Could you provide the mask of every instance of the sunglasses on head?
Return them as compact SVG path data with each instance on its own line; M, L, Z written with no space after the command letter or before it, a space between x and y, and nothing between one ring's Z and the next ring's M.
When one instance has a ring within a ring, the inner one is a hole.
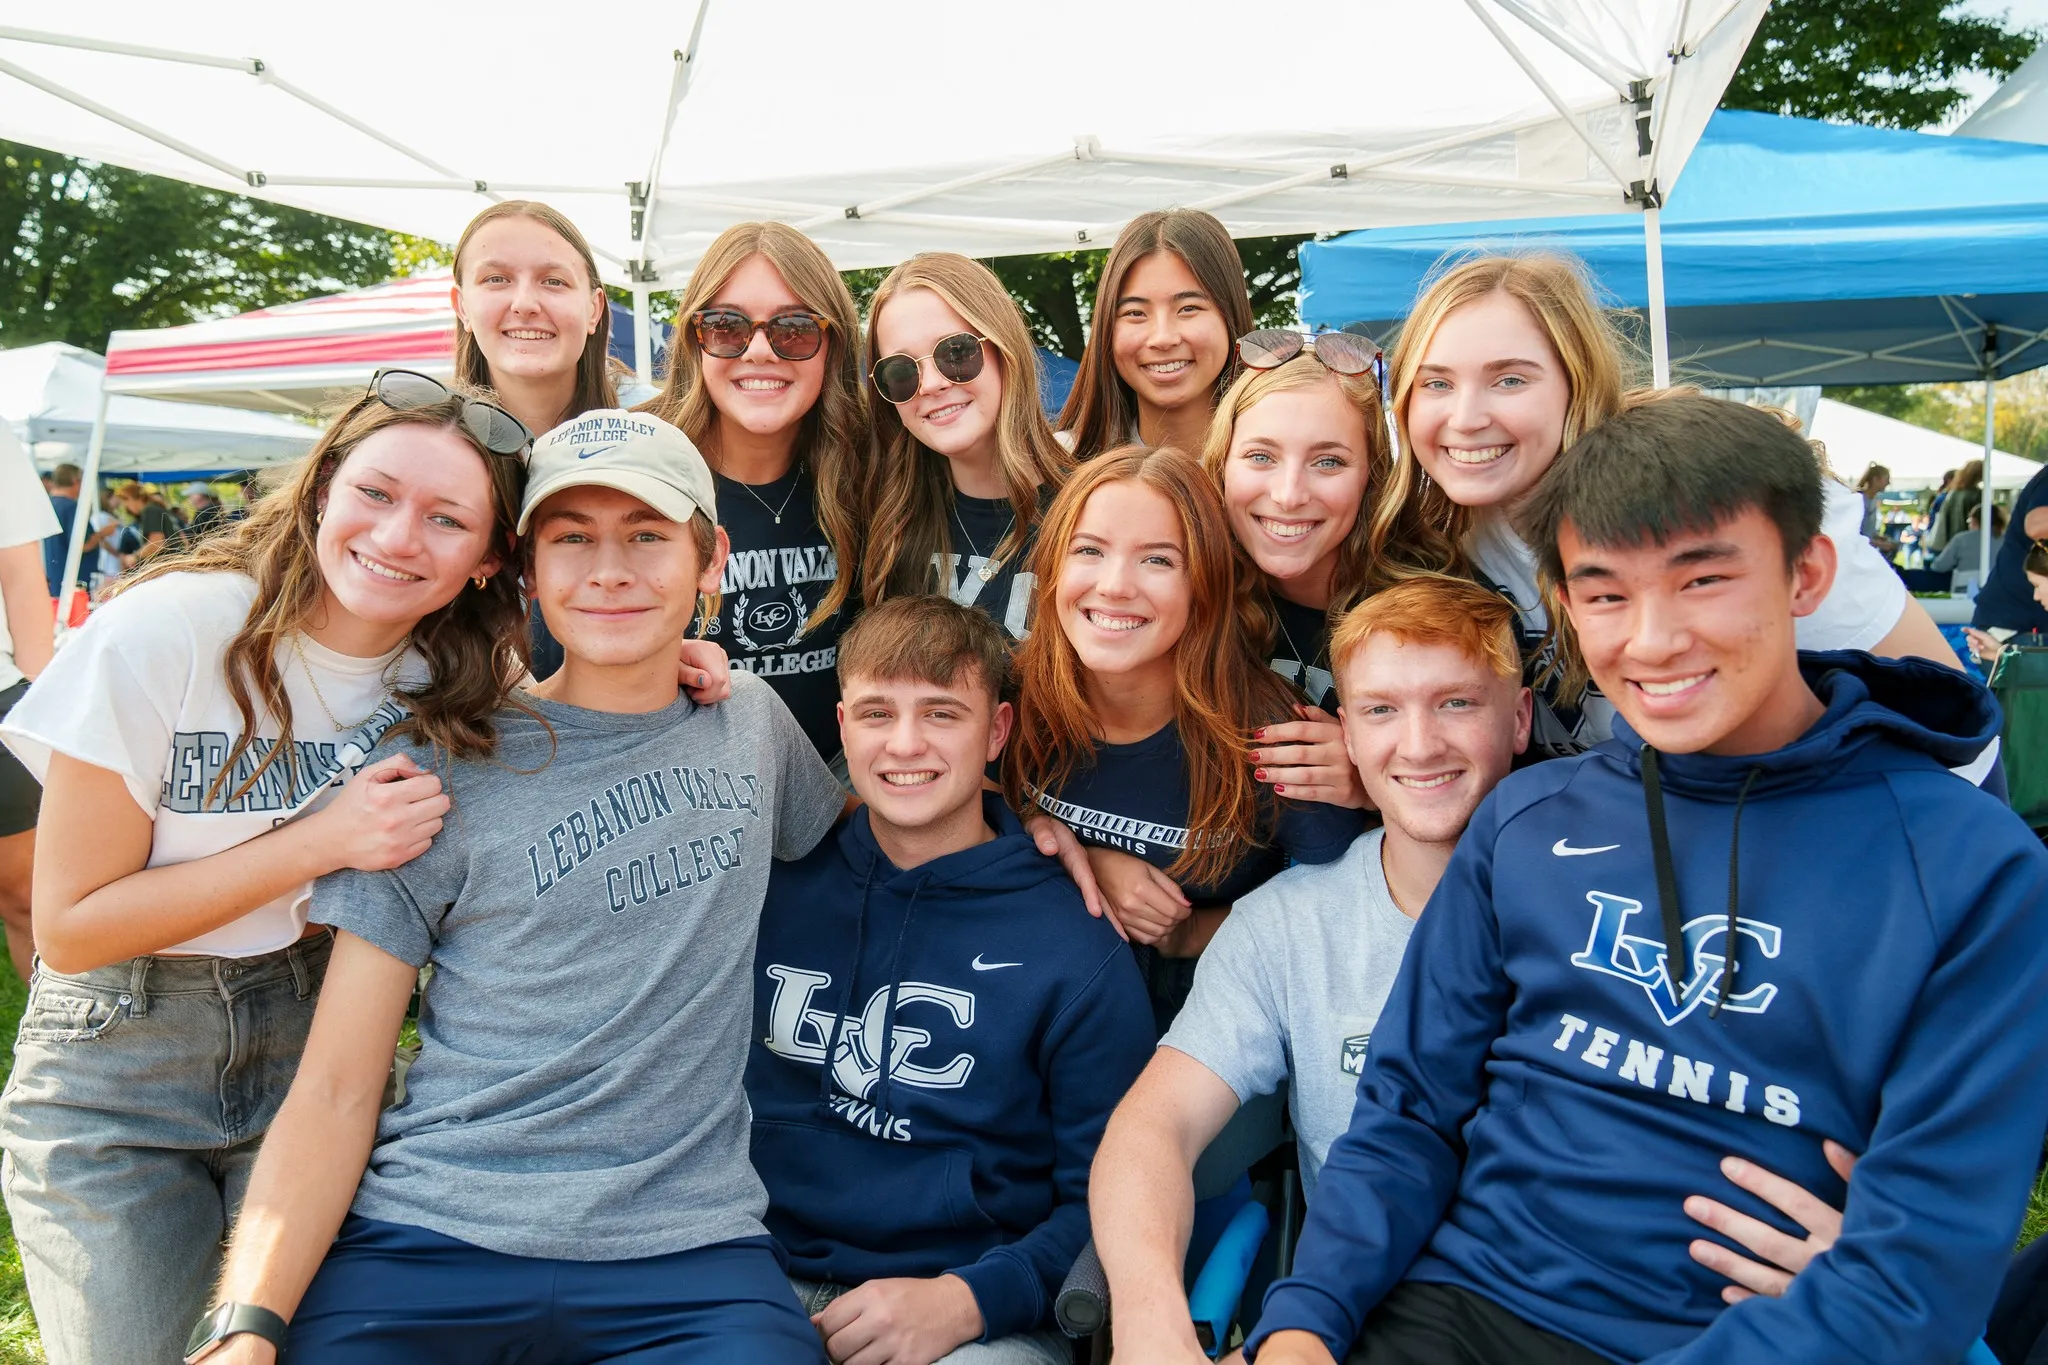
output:
M458 394L444 383L428 375L404 369L383 369L374 374L369 393L385 406L397 411L413 411L436 406L459 396L461 403L460 421L467 432L487 450L500 456L527 458L535 436L519 419L495 404Z
M1249 368L1262 371L1277 368L1309 349L1327 369L1342 375L1378 374L1383 361L1383 352L1377 343L1355 325L1339 331L1308 334L1286 329L1262 329L1249 333L1237 341L1239 361Z
M912 401L920 388L922 362L929 359L940 376L953 383L968 383L980 374L984 365L984 338L969 332L960 332L940 338L929 355L917 357L904 353L891 354L876 361L871 370L871 377L878 392L890 403L899 405Z
M736 309L725 307L706 307L691 315L691 328L700 349L706 354L721 359L737 359L750 348L755 332L765 332L772 353L786 361L804 361L816 356L823 345L829 320L802 308L785 311L758 322Z

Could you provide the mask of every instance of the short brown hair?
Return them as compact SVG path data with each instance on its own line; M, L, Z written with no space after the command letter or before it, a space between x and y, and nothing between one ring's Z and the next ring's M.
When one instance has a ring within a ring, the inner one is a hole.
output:
M1000 630L985 613L932 594L898 597L866 609L838 643L837 672L842 691L857 677L885 680L913 680L941 686L953 686L963 665L975 670L994 704L1006 698L1009 685L1010 650Z
M1345 670L1352 656L1376 635L1384 634L1411 645L1449 645L1503 679L1519 677L1522 668L1514 605L1503 596L1468 580L1442 575L1418 575L1378 592L1343 615L1331 635L1329 651L1340 699L1345 698Z

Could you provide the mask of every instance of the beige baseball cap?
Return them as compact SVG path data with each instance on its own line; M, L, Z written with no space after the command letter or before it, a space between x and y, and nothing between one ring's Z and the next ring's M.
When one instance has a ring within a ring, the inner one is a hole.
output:
M616 489L638 498L674 522L686 522L698 510L716 523L715 492L711 471L695 445L676 427L648 414L616 409L597 409L568 420L536 439L529 465L527 483L516 531L523 536L535 509L551 495L574 486L600 486Z

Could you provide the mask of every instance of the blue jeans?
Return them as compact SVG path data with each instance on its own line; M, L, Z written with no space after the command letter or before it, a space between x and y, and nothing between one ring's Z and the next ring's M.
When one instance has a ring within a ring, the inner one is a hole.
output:
M143 957L73 976L37 967L18 1034L14 1070L0 1099L0 1178L50 1365L163 1365L177 1360L217 1276L221 1245L244 1193L259 1145L297 1070L328 958L330 938L325 933L256 958Z
M763 1235L658 1256L614 1261L576 1261L519 1257L480 1248L420 1227L368 1219L350 1214L293 1316L285 1359L287 1365L664 1365L670 1362L731 1362L735 1365L826 1365L821 1342L792 1295L772 1241Z

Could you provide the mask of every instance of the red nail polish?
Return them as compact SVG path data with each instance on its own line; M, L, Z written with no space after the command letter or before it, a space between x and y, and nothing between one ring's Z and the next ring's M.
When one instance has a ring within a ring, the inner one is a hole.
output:
M1275 784L1274 789L1277 794L1284 794L1287 790L1285 786L1280 784Z
M1260 768L1255 770L1255 780L1260 781L1267 781L1267 775L1266 770Z

